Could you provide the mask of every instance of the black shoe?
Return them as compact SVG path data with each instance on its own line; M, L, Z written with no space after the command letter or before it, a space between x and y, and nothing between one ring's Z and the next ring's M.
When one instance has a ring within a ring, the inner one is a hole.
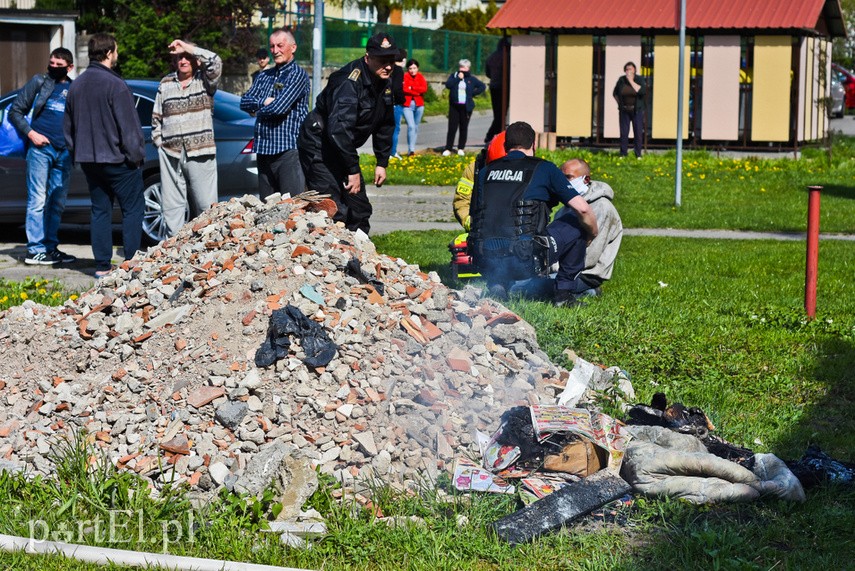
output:
M570 307L578 305L582 303L576 295L569 290L558 289L554 291L553 302L556 307Z
M507 290L503 285L499 284L494 284L490 286L488 290L490 297L500 301L506 301L508 298Z
M77 257L63 252L57 249L56 249L46 255L55 261L55 263L60 263L69 264L77 261Z
M54 265L60 262L56 259L55 259L49 254L45 252L42 252L34 254L28 253L23 262L28 265Z

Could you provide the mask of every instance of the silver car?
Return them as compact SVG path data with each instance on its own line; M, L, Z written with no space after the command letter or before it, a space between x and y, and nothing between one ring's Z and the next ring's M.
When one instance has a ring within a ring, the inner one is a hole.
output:
M841 118L845 115L845 89L841 82L836 77L832 77L830 86L831 100L831 105L829 112L830 117Z
M221 200L257 192L258 185L256 161L253 145L255 119L239 108L240 96L219 90L215 94L213 118L218 170L218 193ZM146 141L146 158L143 167L145 192L144 238L154 243L166 237L166 231L162 211L159 164L157 150L151 143L151 115L159 81L147 80L127 80L133 94ZM26 160L19 157L0 157L0 224L22 225L25 219L27 194L26 187ZM62 219L62 225L89 226L91 205L87 182L80 167L76 165L72 172L66 207ZM4 116L17 94L17 90L0 97L0 120ZM114 216L114 223L118 223L120 215L117 207Z

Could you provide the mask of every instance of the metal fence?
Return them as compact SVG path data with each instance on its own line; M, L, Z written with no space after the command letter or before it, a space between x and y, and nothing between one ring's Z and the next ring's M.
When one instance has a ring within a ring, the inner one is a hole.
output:
M486 59L496 48L500 36L418 28L412 27L347 20L324 17L323 66L328 67L338 67L364 55L367 41L374 33L385 32L392 36L399 47L407 50L407 57L418 60L421 71L447 73L456 70L459 59L469 59L472 63L472 73L483 76ZM312 42L314 19L311 14L285 13L286 19L294 33L298 46L296 58L300 64L312 65Z

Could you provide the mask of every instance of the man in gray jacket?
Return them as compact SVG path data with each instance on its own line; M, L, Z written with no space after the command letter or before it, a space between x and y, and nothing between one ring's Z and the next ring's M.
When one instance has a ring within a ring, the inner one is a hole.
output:
M72 52L65 48L57 48L51 52L46 74L36 74L21 90L9 110L9 120L28 142L27 161L27 210L25 224L27 239L27 253L24 262L31 265L50 265L75 262L76 258L58 250L58 230L66 201L72 164L63 134L63 120L67 95L71 82L68 72L74 69ZM32 119L28 122L27 115L32 109Z
M141 245L144 208L142 166L145 156L144 138L133 95L125 82L113 69L118 57L118 47L114 36L98 32L89 39L90 66L73 84L68 93L64 123L65 138L73 161L80 163L88 183L92 202L90 232L97 278L111 272L112 242L112 212L114 200L118 200L122 213L122 235L125 260L132 258Z
M594 211L599 227L599 233L587 246L585 260L585 268L577 279L589 286L588 295L599 295L601 283L611 278L615 262L621 243L623 231L622 221L613 203L614 191L607 183L600 181L591 181L589 164L581 159L570 159L561 166L561 170ZM561 215L557 212L556 219Z

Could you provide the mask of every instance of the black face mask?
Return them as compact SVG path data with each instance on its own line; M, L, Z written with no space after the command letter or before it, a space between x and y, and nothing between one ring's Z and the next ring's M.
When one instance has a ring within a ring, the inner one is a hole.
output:
M48 73L49 77L56 81L62 81L67 77L68 71L68 67L54 67L48 66Z

